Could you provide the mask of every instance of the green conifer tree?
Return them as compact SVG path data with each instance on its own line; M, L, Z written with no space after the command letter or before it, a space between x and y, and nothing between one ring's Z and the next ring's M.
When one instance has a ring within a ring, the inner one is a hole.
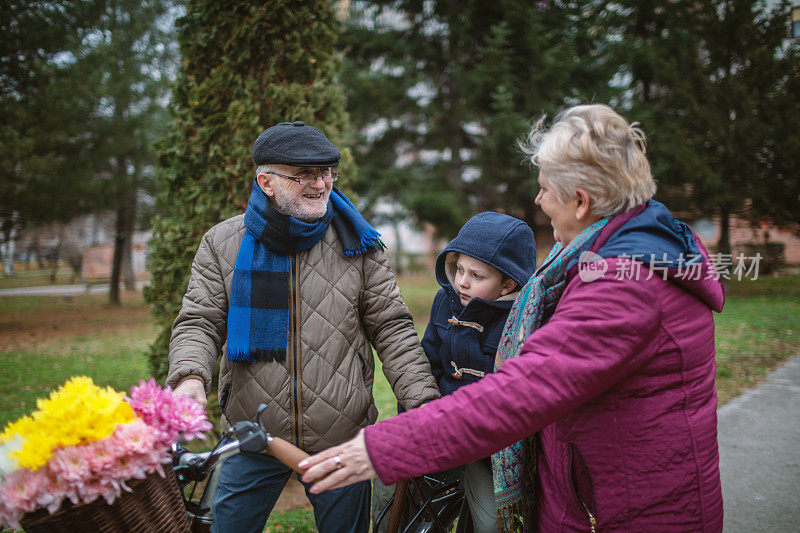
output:
M723 227L717 246L720 252L730 252L728 225L732 214L756 223L764 220L778 225L797 224L800 210L800 150L795 132L800 128L800 100L798 90L800 47L788 40L789 5L741 0L682 0L670 2L620 0L606 3L599 21L610 38L605 52L611 62L621 66L617 77L622 94L617 101L629 117L641 121L649 137L648 151L659 186L657 197L686 217L716 216Z
M120 306L120 282L124 275L126 289L135 289L131 261L133 234L136 228L137 196L141 190L152 190L154 157L153 142L163 134L166 117L165 103L169 95L169 73L175 69L172 26L174 4L168 0L106 0L101 3L103 10L93 44L82 51L83 60L92 70L88 80L98 103L90 126L94 140L94 183L98 196L98 208L112 210L116 216L114 248L110 280L109 305Z
M413 1L387 0L353 3L346 52L348 103L353 124L359 132L356 157L359 168L359 194L374 203L386 198L401 203L420 221L430 222L444 235L453 235L470 215L486 209L503 210L534 224L535 175L524 165L514 142L524 134L532 119L543 113L552 114L574 100L607 99L611 93L606 83L614 70L602 62L596 46L600 39L590 31L593 23L593 6L567 2L517 0Z
M137 194L150 181L146 167L152 167L152 146L159 117L163 116L168 87L170 25L164 21L174 4L168 0L89 0L80 2L65 0L36 4L14 0L0 11L0 24L4 37L0 51L0 145L7 156L0 165L0 211L7 230L10 218L15 224L33 226L55 222L67 222L81 213L116 210L118 218L110 303L119 305L119 280L124 252L130 250ZM132 285L132 270L125 284Z
M4 155L0 167L0 223L6 231L15 225L23 227L59 221L64 222L91 209L90 192L87 187L87 160L91 159L93 140L87 133L87 123L97 101L86 79L89 67L82 57L82 42L94 31L103 11L95 2L56 1L32 8L29 1L9 0L0 11L0 108L0 149Z
M252 2L225 0L189 0L185 16L178 20L179 43L182 59L178 82L173 94L172 109L175 121L169 133L159 144L158 206L164 215L155 221L150 260L151 284L145 295L162 331L151 348L150 361L153 374L162 379L166 374L169 333L187 286L192 260L203 233L219 221L244 211L254 177L251 150L253 141L264 128L282 121L302 120L319 128L341 149L346 122L343 93L335 82L340 61L335 54L338 27L333 3L327 0L303 0Z

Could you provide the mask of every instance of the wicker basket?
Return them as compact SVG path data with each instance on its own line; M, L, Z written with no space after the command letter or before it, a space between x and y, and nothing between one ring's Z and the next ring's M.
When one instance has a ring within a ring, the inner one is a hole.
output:
M88 504L73 505L68 500L55 514L48 514L45 509L40 509L24 516L20 522L24 530L31 533L50 532L59 533L142 532L175 533L189 533L187 515L171 467L165 466L165 479L155 472L142 480L132 480L126 483L133 492L124 492L110 506L102 498Z

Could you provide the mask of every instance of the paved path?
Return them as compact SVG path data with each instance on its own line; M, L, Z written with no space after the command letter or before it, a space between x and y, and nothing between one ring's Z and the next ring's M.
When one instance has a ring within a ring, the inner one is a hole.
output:
M84 294L101 294L109 292L109 284L94 284L89 287L88 292L86 284L75 284L71 285L54 285L0 289L0 297L7 296L72 296ZM136 290L140 290L145 283L141 282L136 282Z
M770 374L768 381L736 398L719 409L718 414L719 425L720 465L725 512L724 528L726 533L749 532L800 532L800 354Z

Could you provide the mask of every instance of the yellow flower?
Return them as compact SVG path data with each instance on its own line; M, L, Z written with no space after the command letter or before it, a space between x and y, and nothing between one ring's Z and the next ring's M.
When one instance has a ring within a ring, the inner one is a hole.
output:
M84 444L102 439L111 435L119 424L128 423L136 419L133 410L125 400L123 395L109 387L102 388L95 385L91 378L80 376L72 378L48 397L37 400L37 410L31 414L8 424L0 436L0 443L8 442L18 436L22 438L23 443L21 448L8 454L9 458L17 462L23 467L35 470L46 464L55 449L59 447Z

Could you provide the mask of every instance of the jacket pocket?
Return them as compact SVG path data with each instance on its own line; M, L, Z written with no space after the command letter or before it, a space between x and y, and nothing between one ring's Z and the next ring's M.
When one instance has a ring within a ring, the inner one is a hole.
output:
M573 496L577 505L587 520L587 530L596 533L597 520L596 505L591 477L582 456L574 443L568 443L568 458L569 484Z
M222 389L219 395L219 402L220 408L222 415L227 418L226 411L227 404L230 397L231 387L231 383L226 383Z
M495 366L496 356L497 358L498 345L493 343L485 343L485 342L481 344L481 351L484 357L485 364L489 365L487 368L487 373L494 372Z
M369 396L372 389L374 378L374 358L372 346L369 342L366 342L364 346L357 349L357 356L360 372L360 383L356 383L357 389L366 395Z
M356 335L356 339L352 341L352 345L356 352L358 361L360 366L362 380L365 386L368 379L374 368L373 353L372 346L368 339L367 331L360 318L358 307L353 303L348 312L349 317L360 329L360 335Z
M433 317L431 320L436 328L438 334L440 338L444 338L449 334L448 331L452 326L447 320L446 318L438 317Z

